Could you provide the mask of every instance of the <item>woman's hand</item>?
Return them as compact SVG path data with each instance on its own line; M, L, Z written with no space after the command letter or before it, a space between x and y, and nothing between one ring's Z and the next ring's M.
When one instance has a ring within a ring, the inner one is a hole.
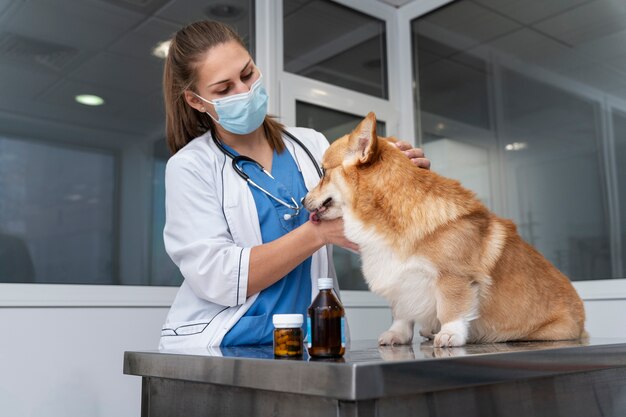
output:
M339 218L331 220L322 220L314 225L314 229L317 234L319 239L325 244L332 244L354 251L358 252L359 248L358 245L346 238L344 232L344 223L342 218Z
M250 251L250 258L247 289L247 295L255 294L268 287L284 276L326 244L334 244L353 251L359 251L358 245L345 238L343 218L331 220L323 220L316 223L310 220L281 237L273 241L252 247Z
M413 148L411 144L407 142L401 141L397 141L393 144L403 151L415 166L426 169L430 169L431 163L429 159L425 158L425 154L421 148Z

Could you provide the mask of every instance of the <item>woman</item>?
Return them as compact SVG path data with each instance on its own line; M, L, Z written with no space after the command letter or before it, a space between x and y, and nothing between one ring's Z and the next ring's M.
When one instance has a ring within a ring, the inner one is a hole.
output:
M331 244L357 250L356 245L344 238L342 219L314 224L308 220L308 214L301 206L301 199L319 179L314 160L319 161L328 144L323 135L311 129L287 128L266 115L267 97L262 84L262 77L241 40L231 28L218 22L202 21L190 25L177 32L171 43L164 71L167 142L173 154L166 167L166 221L164 236L166 250L185 278L170 310L162 331L160 348L230 346L271 343L272 315L279 313L304 313L316 293L317 277L335 276L332 260ZM405 143L400 146L417 165L429 167L421 151Z

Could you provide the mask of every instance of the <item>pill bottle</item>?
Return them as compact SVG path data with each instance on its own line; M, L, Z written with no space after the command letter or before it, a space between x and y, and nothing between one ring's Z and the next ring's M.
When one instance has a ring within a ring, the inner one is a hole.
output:
M333 278L318 278L318 284L319 292L308 309L306 341L308 352L311 357L330 358L343 356L345 349L345 325L344 327L345 313L344 308L333 290Z
M275 357L300 357L303 353L303 341L302 334L303 314L275 314L272 319L275 328L273 333L274 337L273 344Z

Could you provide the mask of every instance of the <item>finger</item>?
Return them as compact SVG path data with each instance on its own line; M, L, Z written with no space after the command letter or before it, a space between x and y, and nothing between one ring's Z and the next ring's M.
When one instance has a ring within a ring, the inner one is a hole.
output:
M412 149L413 147L410 143L403 141L398 141L394 144L401 150L406 151Z
M356 243L351 242L347 242L344 247L344 248L353 252L357 254L359 254L360 248Z
M429 169L430 169L431 165L431 161L429 159L425 158L414 158L410 160L414 165L420 168Z
M424 151L420 148L411 148L413 149L405 150L404 152L408 157L412 159L415 158L422 158L426 157Z

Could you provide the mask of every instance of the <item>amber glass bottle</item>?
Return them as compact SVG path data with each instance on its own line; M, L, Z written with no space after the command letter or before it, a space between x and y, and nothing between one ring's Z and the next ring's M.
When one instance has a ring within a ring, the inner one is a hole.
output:
M311 357L341 357L345 351L345 343L344 322L345 312L341 303L333 291L333 278L318 278L318 284L319 292L308 309L307 328L307 344L308 352Z

